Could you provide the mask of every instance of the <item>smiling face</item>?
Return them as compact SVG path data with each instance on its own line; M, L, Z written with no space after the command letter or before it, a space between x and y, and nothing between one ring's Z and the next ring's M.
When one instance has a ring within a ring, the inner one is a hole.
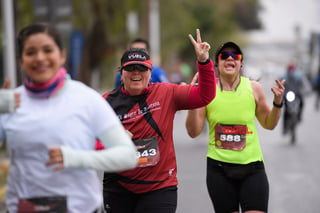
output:
M219 59L218 62L217 66L221 77L233 77L238 75L243 64L244 63L240 60L235 59L231 56L227 57L229 58L223 59ZM227 51L233 52L237 52L236 49L229 47L225 48L220 52L229 52Z
M66 54L64 50L61 51L53 38L48 34L43 32L39 32L31 35L25 39L22 45L21 60L21 66L23 71L31 78L34 83L43 83L48 81L53 78L61 66L65 63L66 59Z
M132 71L126 71L126 70L125 66L122 71L122 75L121 79L122 79L124 85L124 89L132 96L141 94L146 87L147 89L151 76L151 70L149 69L146 70L148 71L139 71L136 69Z

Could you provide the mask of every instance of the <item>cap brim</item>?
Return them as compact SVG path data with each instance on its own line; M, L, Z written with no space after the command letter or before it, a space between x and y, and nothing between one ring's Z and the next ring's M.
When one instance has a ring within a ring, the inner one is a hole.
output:
M152 69L152 64L148 61L130 61L122 65L122 68L127 67L125 66L137 64L145 66L150 69Z

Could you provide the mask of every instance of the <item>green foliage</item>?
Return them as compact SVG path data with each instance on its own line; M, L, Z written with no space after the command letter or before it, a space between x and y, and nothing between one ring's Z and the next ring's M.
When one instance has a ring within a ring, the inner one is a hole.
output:
M192 34L196 38L195 32L196 28L200 29L203 41L206 41L211 44L211 56L213 56L216 48L223 42L229 40L233 40L243 45L245 41L242 35L242 30L258 28L261 27L258 17L259 7L258 0L230 0L226 1L216 0L158 0L160 12L160 25L161 52L162 64L169 73L172 66L172 62L177 59L181 59L191 64L195 64L195 56L192 44L189 40L188 34ZM91 69L98 69L102 71L102 79L108 79L113 78L115 66L117 67L122 52L133 38L127 33L127 13L134 11L138 15L139 29L136 37L143 37L148 39L149 35L149 24L148 24L150 0L74 0L72 3L72 17L73 29L80 30L84 33L86 41L86 51L85 55L86 59L82 61L83 72L91 73ZM16 0L16 29L20 29L34 21L33 12L33 0ZM90 85L90 75L85 75L84 82Z
M28 25L33 22L34 18L33 13L33 1L31 0L16 0L15 3L16 25L17 31L22 28L27 26Z
M164 63L173 57L177 57L194 65L195 57L193 47L187 35L191 33L196 40L195 29L200 28L202 40L210 43L212 47L212 51L211 55L213 56L214 52L218 45L227 40L239 40L241 37L241 33L235 19L234 7L234 1L205 0L192 1L194 0L181 1L161 0L161 39L162 55ZM170 70L170 64L166 68L166 70Z

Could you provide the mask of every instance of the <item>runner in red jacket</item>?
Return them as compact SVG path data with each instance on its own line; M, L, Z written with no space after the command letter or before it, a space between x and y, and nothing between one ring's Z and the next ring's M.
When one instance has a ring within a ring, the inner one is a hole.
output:
M121 59L121 70L123 86L105 94L104 97L109 103L115 111L122 123L125 129L132 134L132 138L138 150L137 155L139 162L137 168L128 171L117 173L104 173L104 200L106 210L115 213L136 213L140 212L149 213L175 213L177 204L177 179L176 175L177 171L176 159L173 141L173 122L175 114L178 110L192 109L204 106L210 102L215 96L215 80L213 64L209 57L210 44L201 41L200 33L197 29L197 40L196 42L190 34L189 37L194 46L197 56L197 62L199 77L199 81L198 86L186 85L180 85L168 83L149 83L152 70L152 66L149 55L142 49L131 49L125 52Z

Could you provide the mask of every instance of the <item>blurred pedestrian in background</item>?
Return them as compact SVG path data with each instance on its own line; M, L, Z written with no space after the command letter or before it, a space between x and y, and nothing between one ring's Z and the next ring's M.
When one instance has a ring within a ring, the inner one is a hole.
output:
M274 94L273 107L269 107L263 90L260 84L256 81L252 81L248 78L243 76L241 71L243 64L243 54L239 46L232 42L226 42L217 49L215 56L215 67L219 77L216 81L217 90L215 99L205 107L188 111L186 122L186 126L188 133L192 138L197 137L201 132L206 118L209 124L209 142L207 156L207 187L214 209L216 213L224 213L228 212L238 213L241 207L241 212L260 213L268 211L269 186L267 177L264 166L264 160L260 145L255 122L255 116L264 129L275 129L281 114L282 98L284 90L284 81L280 82L275 80L277 86L270 88ZM192 83L195 83L195 78Z
M209 57L210 44L201 41L200 31L197 29L197 38L195 41L191 34L189 37L194 46L197 57L197 62L199 73L199 86L185 85L180 85L169 83L150 83L150 79L152 74L152 64L148 52L140 48L129 49L123 55L121 59L121 66L120 70L123 82L122 86L104 95L105 99L110 103L127 131L132 134L132 138L138 150L137 155L139 162L137 168L128 171L117 173L112 173L106 172L104 176L104 201L107 212L118 213L175 213L177 205L177 179L176 175L177 171L176 159L173 140L173 121L177 110L192 109L204 106L210 102L215 96L214 75L213 64Z
M95 170L100 170L112 172L126 170L133 168L137 165L136 150L121 124L110 106L97 92L81 83L70 79L67 70L63 67L66 60L66 52L62 45L62 41L58 32L48 25L44 24L33 24L21 30L17 40L18 53L22 71L25 75L24 84L15 89L21 94L21 104L15 113L0 115L0 141L6 141L11 160L9 169L6 198L6 205L8 212L38 212L40 207L47 212L66 212L73 213L78 212L89 213L96 212L102 205L101 185ZM96 137L108 148L102 151L94 151Z
M190 82L192 78L192 68L185 62L179 59L178 59L174 65L173 67L173 71L170 75L170 81L173 83L179 84L182 83Z
M290 91L294 92L296 98L300 100L298 115L298 121L301 121L305 100L305 98L312 90L311 86L306 76L298 67L296 63L289 63L285 74L283 78L285 81L285 95ZM284 98L285 109L284 109L283 130L284 135L286 133L288 128L287 123L289 114L287 108L287 100L288 99Z
M166 73L160 66L152 65L151 80L151 82L155 83L158 82L164 82L168 83L169 81ZM140 48L145 49L149 54L150 50L150 46L148 41L144 39L141 38L137 38L131 42L130 48ZM121 82L121 73L120 71L116 73L115 88L119 87Z

